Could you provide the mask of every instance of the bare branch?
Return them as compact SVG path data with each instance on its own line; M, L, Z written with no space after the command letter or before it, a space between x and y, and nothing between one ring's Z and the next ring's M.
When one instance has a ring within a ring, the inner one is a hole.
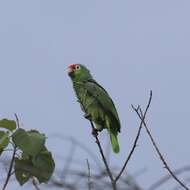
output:
M160 158L160 159L162 162L164 166L168 171L173 178L174 179L185 189L188 190L190 189L180 180L178 178L172 171L167 163L164 158L157 145L152 135L151 134L150 130L149 130L145 121L144 120L143 113L141 108L138 109L140 110L134 110L137 114L141 121L142 121L148 135L156 151Z
M149 190L154 190L158 188L172 178L173 177L169 174L161 178L150 186L148 189ZM185 166L183 167L175 170L172 172L176 175L182 174L182 173L190 171L190 166Z
M102 148L101 145L100 141L99 140L97 132L96 134L94 133L93 132L96 131L95 127L94 126L92 121L90 120L89 120L93 131L92 133L96 140L97 146L98 144L99 151L102 157L102 159L106 168L107 173L112 183L113 190L116 190L116 182L115 184L114 179L111 171L108 164Z
M135 139L131 150L121 170L117 176L116 175L115 182L117 182L124 171L127 165L131 158L132 154L133 154L135 149L137 145L138 140L140 136L141 131L143 124L144 121L148 110L150 106L152 98L152 92L151 90L149 100L145 111L143 115L142 120L141 120L139 128ZM139 104L137 108L136 109L132 104L132 109L136 111L137 113L140 107Z
M17 150L15 145L14 148L11 160L9 168L5 182L3 186L2 190L5 190L7 186L9 181L12 174L12 170L13 166L16 153Z
M101 145L100 140L99 142L98 134L94 135L93 136L95 137L97 145L98 145L99 150L102 157L103 162L104 162L107 172L112 182L114 179L113 180L113 176L109 167L106 159L102 148ZM92 130L95 131L95 128L92 121L90 119L91 127L92 125Z
M20 128L20 124L19 119L16 113L14 115L16 119L16 123L18 128Z
M9 168L5 182L3 186L2 190L5 190L11 177L12 173L13 165L14 165L14 161L17 149L15 145L13 144L12 143L13 147L13 152ZM19 120L17 114L15 114L16 122L18 129L19 127Z
M87 178L88 176L88 190L91 190L91 178L90 165L88 159L86 159L88 172Z

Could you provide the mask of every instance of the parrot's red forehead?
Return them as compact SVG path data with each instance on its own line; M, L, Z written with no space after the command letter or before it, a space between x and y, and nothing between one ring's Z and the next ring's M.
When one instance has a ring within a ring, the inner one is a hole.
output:
M71 64L67 67L70 69L74 70L77 64Z

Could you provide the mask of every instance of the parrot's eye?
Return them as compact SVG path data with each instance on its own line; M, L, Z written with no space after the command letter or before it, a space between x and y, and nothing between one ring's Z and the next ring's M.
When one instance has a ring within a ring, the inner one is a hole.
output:
M77 64L75 68L77 69L75 70L77 70L81 69L80 68L79 64L78 66Z

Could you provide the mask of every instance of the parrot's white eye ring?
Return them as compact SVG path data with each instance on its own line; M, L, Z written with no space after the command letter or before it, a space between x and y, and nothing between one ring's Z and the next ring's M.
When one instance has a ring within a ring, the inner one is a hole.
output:
M79 64L78 66L77 64L75 68L77 69L75 70L77 70L81 69L80 68Z

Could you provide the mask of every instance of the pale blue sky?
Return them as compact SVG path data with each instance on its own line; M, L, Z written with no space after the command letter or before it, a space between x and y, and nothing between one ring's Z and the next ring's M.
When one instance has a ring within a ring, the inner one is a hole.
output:
M112 165L122 165L137 130L139 121L130 106L132 103L145 105L151 88L153 92L153 101L149 112L148 123L162 151L172 168L176 168L189 164L190 149L188 148L190 128L189 114L190 116L189 104L190 90L189 86L190 76L190 29L189 25L190 11L190 0L164 0L154 1L148 0L138 1L121 0L117 1L111 0L93 0L68 1L62 0L53 1L47 0L35 0L31 1L23 0L12 0L6 1L0 0L0 84L1 88L0 103L0 117L13 117L14 112L18 114L25 128L35 128L45 133L49 136L56 133L66 136L72 136L83 143L87 144L96 153L97 148L90 134L89 123L85 120L73 92L71 82L67 74L67 65L74 62L78 62L88 66L96 80L105 87L114 100L119 113L122 125L122 132L119 137L121 146L121 154L112 156ZM147 168L147 172L137 179L140 185L145 188L167 173L156 155L145 132L143 132L137 149L129 166L129 172L133 173L143 168ZM67 154L67 148L62 144L58 146L54 139L49 139L49 147L56 154ZM87 155L80 152L80 159L85 161ZM165 185L165 190L173 186L175 183ZM106 139L106 132L102 132L101 139Z

